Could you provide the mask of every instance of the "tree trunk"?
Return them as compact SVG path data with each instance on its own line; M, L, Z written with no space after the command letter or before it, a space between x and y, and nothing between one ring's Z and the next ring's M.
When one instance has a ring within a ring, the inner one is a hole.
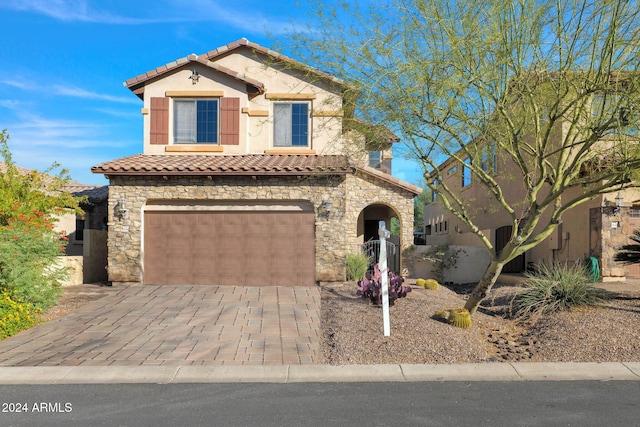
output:
M482 278L471 294L464 307L473 315L477 310L481 301L485 298L492 288L501 272L505 262L493 260L489 265Z

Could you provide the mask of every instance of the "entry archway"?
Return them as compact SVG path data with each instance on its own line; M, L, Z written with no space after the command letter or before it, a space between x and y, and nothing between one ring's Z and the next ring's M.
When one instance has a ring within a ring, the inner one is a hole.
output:
M400 246L402 229L401 217L393 207L383 203L374 203L365 207L359 214L357 224L357 237L359 244L362 249L376 260L379 253L379 239L378 230L380 221L384 221L387 229L393 232L388 240L390 244L387 251L387 260L389 270L399 275L401 269L400 260L400 254L401 250ZM392 230L392 222L398 221L398 225L397 230Z

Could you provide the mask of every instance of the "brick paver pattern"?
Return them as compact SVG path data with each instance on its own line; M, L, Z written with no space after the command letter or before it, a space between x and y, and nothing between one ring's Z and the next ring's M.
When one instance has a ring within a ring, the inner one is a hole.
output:
M155 286L132 285L84 306L78 311L43 324L0 342L0 366L38 366L179 365L270 365L313 364L318 362L320 321L320 293L318 287L287 287Z

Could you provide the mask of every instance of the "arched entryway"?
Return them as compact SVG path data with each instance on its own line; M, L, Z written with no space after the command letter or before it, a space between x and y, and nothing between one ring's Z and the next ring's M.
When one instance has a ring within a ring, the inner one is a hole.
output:
M374 203L364 208L359 215L357 225L357 240L360 248L376 260L372 264L378 261L379 249L379 222L384 220L386 229L391 230L391 236L388 240L387 253L387 261L389 270L395 273L399 274L401 269L400 258L402 235L402 227L401 218L393 207L382 203Z

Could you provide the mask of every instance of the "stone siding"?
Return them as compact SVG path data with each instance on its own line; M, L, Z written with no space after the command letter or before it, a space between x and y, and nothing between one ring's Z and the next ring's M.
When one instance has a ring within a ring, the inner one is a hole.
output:
M359 215L368 205L379 204L386 205L395 211L400 220L401 233L400 242L402 249L413 244L414 194L370 175L363 173L359 173L347 177L347 193L351 195L347 203L346 220L350 225L349 244L359 244L356 228Z
M402 218L403 243L411 242L413 225L413 194L365 174L343 176L293 177L202 177L114 176L110 179L108 233L108 273L110 281L120 283L141 283L143 278L142 252L143 220L144 208L149 201L241 201L245 200L268 201L296 201L311 203L316 213L316 281L343 281L346 273L345 262L346 254L356 241L358 215L368 204L382 203L392 207ZM117 203L124 199L128 213L121 215L117 212ZM329 212L324 211L321 206L326 206L328 201L333 206Z
M615 261L615 256L621 246L627 244L628 240L628 236L633 234L629 227L628 214L624 208L619 213L613 215L605 213L600 213L601 227L601 254L593 254L600 257L600 268L603 281L625 280L625 270L624 265ZM616 226L612 225L616 222Z

